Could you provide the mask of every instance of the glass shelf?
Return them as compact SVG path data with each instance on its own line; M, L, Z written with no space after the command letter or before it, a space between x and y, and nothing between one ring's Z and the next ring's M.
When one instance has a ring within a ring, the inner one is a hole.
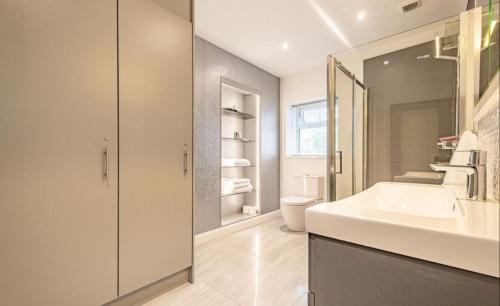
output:
M245 143L248 143L255 142L255 140L241 139L225 137L221 137L222 140L233 141Z
M245 120L249 119L253 119L256 117L253 115L248 113L240 112L236 110L229 108L223 108L222 107L221 112L222 115L236 118Z

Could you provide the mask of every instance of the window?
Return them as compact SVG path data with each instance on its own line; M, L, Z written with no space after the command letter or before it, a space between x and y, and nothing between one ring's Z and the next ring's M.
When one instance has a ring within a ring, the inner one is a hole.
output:
M328 117L326 100L319 101L295 105L291 107L289 114L288 127L289 133L287 133L287 151L291 155L326 155L327 151L327 119ZM338 96L335 100L335 120L336 126L335 130L336 136L336 149L339 145L339 117Z
M292 106L293 126L293 136L291 140L294 142L292 150L294 155L325 155L327 150L327 106L326 101L314 102Z

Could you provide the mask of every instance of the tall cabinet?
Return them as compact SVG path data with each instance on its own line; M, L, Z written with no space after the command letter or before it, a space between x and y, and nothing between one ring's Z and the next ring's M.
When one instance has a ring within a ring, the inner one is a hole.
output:
M181 271L189 271L192 266L192 138L192 39L191 0L0 0L0 305L102 305Z
M125 294L190 266L192 259L192 173L191 168L192 124L192 23L183 17L183 9L173 11L172 1L132 0L119 0L119 81L120 170L119 255L120 294Z
M70 1L66 0L22 1L0 0L0 277L0 305L97 305L116 298L118 214L117 186L117 89L116 0Z

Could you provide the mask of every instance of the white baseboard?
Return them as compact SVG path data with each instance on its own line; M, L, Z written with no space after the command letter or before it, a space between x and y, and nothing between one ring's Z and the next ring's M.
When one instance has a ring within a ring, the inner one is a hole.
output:
M273 219L281 216L280 209L274 211L245 220L206 232L196 235L195 234L194 242L195 246L197 246L228 235L242 230L259 224Z

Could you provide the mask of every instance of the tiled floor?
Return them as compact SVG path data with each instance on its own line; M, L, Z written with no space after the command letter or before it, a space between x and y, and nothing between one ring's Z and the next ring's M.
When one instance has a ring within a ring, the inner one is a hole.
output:
M230 235L224 238L197 247L195 251L195 284L186 284L145 304L145 306L261 306L275 305L280 306L307 306L307 235L288 234L279 229L283 222L281 217L256 226Z

